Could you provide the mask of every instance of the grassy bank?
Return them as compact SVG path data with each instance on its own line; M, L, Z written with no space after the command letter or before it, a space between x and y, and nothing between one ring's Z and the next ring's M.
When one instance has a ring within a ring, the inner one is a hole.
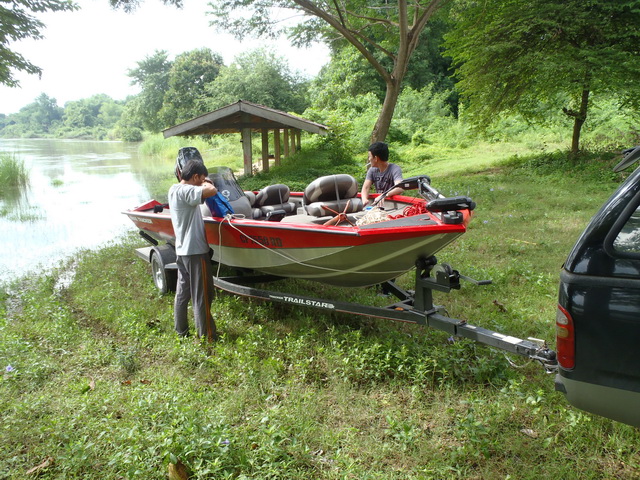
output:
M157 295L147 266L132 254L141 241L134 234L98 251L88 251L50 274L26 279L2 289L0 336L0 412L1 478L21 479L35 466L40 478L166 479L168 464L181 460L196 479L434 479L551 478L574 479L633 478L639 477L638 430L575 410L553 388L553 380L539 366L514 358L519 368L512 367L501 353L466 341L452 342L445 334L420 327L241 299L218 292L213 309L223 339L210 350L191 339L177 340L172 328L172 296ZM434 185L446 193L469 193L479 204L469 232L438 256L466 274L479 279L493 278L491 287L463 286L462 291L438 297L452 315L506 333L552 340L559 268L584 225L621 180L609 173L613 155L570 161L558 153L507 160L487 170L443 170L434 176ZM278 286L318 296L335 295L353 301L384 302L374 289L343 290L290 280ZM272 178L302 183L301 162L296 169L275 171ZM249 183L270 180L264 175L245 180ZM306 168L326 169L331 160ZM361 168L356 160L347 170Z

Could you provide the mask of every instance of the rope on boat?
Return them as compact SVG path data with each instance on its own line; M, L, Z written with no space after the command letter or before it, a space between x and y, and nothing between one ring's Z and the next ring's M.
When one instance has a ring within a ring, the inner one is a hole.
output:
M240 229L231 223L231 219L236 218L244 218L244 215L235 215L227 214L224 218L222 222L219 223L219 230L218 234L219 238L219 242L218 246L219 252L219 258L217 274L216 276L219 277L220 268L222 263L221 232L222 224L226 221L228 222L229 226L236 230L243 236L267 250L286 259L290 262L309 268L338 273L345 272L345 270L337 269L315 265L311 265L297 260L285 254L270 248L254 240ZM375 271L359 272L353 271L350 273L363 274L381 274L398 273L395 271Z

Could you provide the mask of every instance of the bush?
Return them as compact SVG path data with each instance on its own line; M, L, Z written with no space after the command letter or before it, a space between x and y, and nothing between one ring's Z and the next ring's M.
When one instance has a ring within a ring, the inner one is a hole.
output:
M141 142L143 139L143 133L141 129L136 127L125 127L117 130L116 135L118 137L122 140L126 142Z

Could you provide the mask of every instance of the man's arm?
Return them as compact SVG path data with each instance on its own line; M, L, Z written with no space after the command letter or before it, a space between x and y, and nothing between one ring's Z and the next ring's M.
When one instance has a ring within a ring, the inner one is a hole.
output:
M202 185L202 200L213 196L217 193L217 189L215 187L210 181L206 180Z
M397 187L393 189L387 194L387 197L389 197L403 193L404 191L405 190L400 187Z
M361 199L364 205L368 204L369 198L369 193L372 185L372 181L370 179L366 179L363 184L361 192Z

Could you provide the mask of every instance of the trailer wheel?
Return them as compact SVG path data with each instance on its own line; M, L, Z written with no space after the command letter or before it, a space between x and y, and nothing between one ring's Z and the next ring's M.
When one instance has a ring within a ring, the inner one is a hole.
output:
M177 282L177 271L175 270L166 269L162 256L158 252L154 251L152 254L151 263L151 267L154 284L161 294L165 294L171 291L175 291Z

